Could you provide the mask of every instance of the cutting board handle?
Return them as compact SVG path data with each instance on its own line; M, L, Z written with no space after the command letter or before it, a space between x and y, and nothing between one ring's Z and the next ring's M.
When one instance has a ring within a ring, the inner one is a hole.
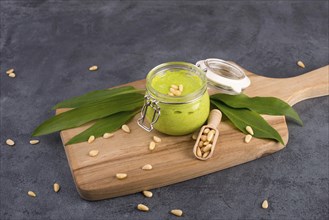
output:
M246 93L251 96L262 94L262 96L273 96L281 99L292 105L304 100L312 98L324 96L329 95L329 65L328 65L312 71L295 77L287 78L270 78L255 76L253 73L246 71L252 82L251 86L258 88L249 93L247 88ZM265 80L268 83L264 83Z

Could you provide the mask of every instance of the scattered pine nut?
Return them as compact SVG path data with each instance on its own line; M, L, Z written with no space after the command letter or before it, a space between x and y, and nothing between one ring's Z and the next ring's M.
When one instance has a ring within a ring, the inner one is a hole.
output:
M153 193L150 191L144 191L142 192L145 197L149 198L153 197Z
M94 65L88 68L90 69L88 70L92 71L96 71L98 68L98 66Z
M183 92L183 86L184 85L180 84L178 89L179 89L180 92Z
M301 61L298 61L297 64L299 67L304 68L305 68L305 64Z
M99 154L99 150L90 150L92 151L88 151L90 152L88 153L90 157L95 157Z
M151 164L147 164L143 166L142 169L143 170L152 170L153 168Z
M11 139L7 139L6 142L7 145L10 146L14 146L15 144L15 142Z
M40 143L39 142L39 140L30 140L30 144L33 145Z
M178 209L173 209L172 211L171 209L171 214L172 214L179 217L182 216L183 212L182 210Z
M58 183L54 183L53 186L54 193L55 191L57 193L60 189L60 185Z
M12 67L10 70L9 68L6 72L6 74L9 74L14 73L14 69Z
M251 141L252 137L253 136L249 134L247 136L246 134L244 141L246 142L244 143L249 143Z
M117 179L121 180L127 178L127 174L125 173L117 173L116 176Z
M122 126L122 130L127 133L130 133L131 132L129 127L127 127L129 126L125 124L123 125Z
M93 142L95 140L95 136L93 135L91 135L88 140L88 142L89 144Z
M149 145L149 150L153 151L155 149L156 143L153 141L151 141Z
M157 143L160 143L161 142L161 138L157 136L153 136L153 140Z
M170 96L174 96L174 94L170 92L167 94Z
M197 139L198 135L197 131L196 133L195 131L192 136L192 139L195 140Z
M11 73L7 75L10 77L13 78L17 77L16 76L16 74L15 73Z
M267 209L269 206L268 202L269 201L265 200L262 202L262 207L263 209Z
M180 89L179 88L179 86L173 84L172 86L171 84L171 88L175 89L176 90Z
M112 137L115 135L112 133L104 133L103 136L103 138L107 139L108 138Z
M137 209L141 211L148 212L149 210L149 209L146 205L142 204L138 204Z
M28 191L28 195L31 197L36 197L36 194L32 191Z
M249 126L246 126L246 130L249 134L254 135L253 129Z

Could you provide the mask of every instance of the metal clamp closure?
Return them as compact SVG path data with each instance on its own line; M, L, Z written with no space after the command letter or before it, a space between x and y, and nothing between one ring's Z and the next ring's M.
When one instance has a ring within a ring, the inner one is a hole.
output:
M144 97L144 103L143 107L141 111L141 118L139 118L137 122L140 127L149 132L153 130L153 125L157 122L160 115L160 108L158 105L159 101L150 97L150 95L146 94ZM151 107L153 110L154 111L151 122L150 121L149 128L145 123L145 118L149 107Z

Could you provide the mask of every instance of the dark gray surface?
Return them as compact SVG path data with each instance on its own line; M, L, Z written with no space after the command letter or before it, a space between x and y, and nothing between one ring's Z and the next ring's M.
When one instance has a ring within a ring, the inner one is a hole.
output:
M37 125L54 113L48 110L61 100L93 90L109 87L144 78L149 70L160 63L176 60L195 62L199 59L216 57L235 61L250 71L272 77L285 77L298 75L328 64L328 1L203 1L179 3L175 1L162 2L144 1L139 2L119 1L49 1L1 0L1 77L1 179L0 192L1 202L0 219L177 219L167 212L175 207L184 210L184 219L328 219L329 202L328 197L328 96L302 102L295 106L304 122L304 128L288 122L290 135L288 147L275 154L243 165L174 185L153 190L155 198L147 199L138 194L96 202L90 202L80 199L73 182L62 145L58 133L42 137L39 145L29 145L30 134ZM142 213L135 210L137 203L146 203L152 210L148 213ZM6 76L5 70L14 67L18 76L14 80ZM52 192L52 183L57 180L63 187L58 194ZM259 208L264 198L269 199L270 207L267 211ZM4 143L8 137L16 141L15 147L8 147ZM100 66L99 72L88 72L88 67L95 64ZM306 69L300 68L295 64L298 59L305 61ZM34 199L27 196L27 190L34 190L38 196Z

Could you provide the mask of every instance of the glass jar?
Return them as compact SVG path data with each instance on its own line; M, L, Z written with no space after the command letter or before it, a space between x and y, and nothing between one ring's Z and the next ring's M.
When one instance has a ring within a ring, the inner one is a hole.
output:
M207 90L207 78L205 73L201 69L190 63L182 62L169 62L158 65L149 72L146 79L146 88L145 101L138 124L147 131L151 131L153 127L160 132L171 135L183 135L191 133L203 125L208 118L210 107L210 102ZM173 94L169 94L172 85L183 85L183 91L177 96L173 96ZM146 126L145 118L149 122Z

